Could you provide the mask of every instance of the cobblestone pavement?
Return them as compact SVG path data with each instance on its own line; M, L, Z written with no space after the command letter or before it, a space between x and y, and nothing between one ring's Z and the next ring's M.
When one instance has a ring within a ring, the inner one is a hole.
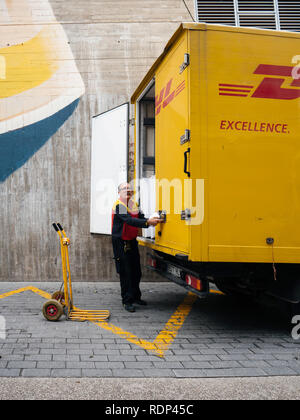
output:
M149 302L146 307L138 307L136 313L127 313L121 305L119 283L73 283L74 304L85 309L110 309L111 317L107 326L114 328L110 330L89 322L76 322L66 321L64 316L57 322L49 322L42 316L42 308L45 298L29 290L0 298L0 314L5 323L5 338L0 336L0 377L23 377L102 378L106 377L157 378L255 377L264 376L300 376L300 340L294 340L291 336L291 330L293 326L281 305L269 302L265 304L249 302L220 294L212 293L206 300L198 299L190 304L190 311L182 325L177 331L162 357L157 356L142 346L144 342L153 342L188 294L183 288L168 282L156 283L142 283L143 298ZM5 293L30 285L29 283L0 283L0 297ZM31 285L49 293L59 289L60 283L31 283ZM138 346L131 338L130 333L141 340Z

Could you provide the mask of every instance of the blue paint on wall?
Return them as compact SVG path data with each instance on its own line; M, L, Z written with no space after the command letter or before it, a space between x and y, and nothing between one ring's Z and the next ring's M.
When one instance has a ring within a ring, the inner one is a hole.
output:
M2 182L10 175L19 168L51 138L59 128L72 114L76 108L79 102L79 98L63 109L51 116L38 122L19 129L2 134L0 134L0 182Z

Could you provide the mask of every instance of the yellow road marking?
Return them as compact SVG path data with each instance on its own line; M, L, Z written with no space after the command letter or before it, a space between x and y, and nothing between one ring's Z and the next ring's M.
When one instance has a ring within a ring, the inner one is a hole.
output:
M220 294L223 295L224 293L218 290L210 290L210 293Z
M193 293L189 292L182 303L178 307L167 323L165 324L165 328L160 332L156 338L153 343L158 346L161 350L165 350L165 351L169 348L176 336L178 331L182 326L186 318L190 312L192 308L193 303L197 300L197 296Z
M186 318L190 312L193 304L196 300L198 296L189 291L182 303L178 306L176 310L165 325L163 330L159 333L153 342L142 339L131 333L106 321L92 322L96 325L138 346L160 357L164 357L164 354L171 345L176 337L179 330L182 326ZM51 294L41 290L33 286L29 286L12 291L0 295L0 299L8 297L29 290L37 294L46 299L51 299ZM222 293L216 290L210 290L211 293Z
M38 294L46 299L51 299L51 295L50 294L39 289L33 286L27 286L23 288L22 288L12 291L0 295L0 299L11 296L15 294L21 293L25 291L29 290L37 294Z
M138 346L155 354L160 357L164 357L164 351L158 346L153 342L151 342L141 339L135 335L122 329L122 328L116 326L110 323L103 321L99 322L92 322L95 324L106 330L107 330L117 335Z
M51 299L51 294L48 293L37 288L33 286L30 286L30 290L35 293L41 296L46 299Z
M186 318L190 312L192 308L193 303L197 298L197 296L190 292L189 292L182 303L179 305L174 314L170 317L169 321L165 324L165 328L161 331L153 342L150 342L139 338L133 334L111 324L107 322L96 322L97 325L118 335L122 337L128 341L146 350L151 352L160 357L163 357L165 352L170 346L174 340L176 336L178 331L182 326Z

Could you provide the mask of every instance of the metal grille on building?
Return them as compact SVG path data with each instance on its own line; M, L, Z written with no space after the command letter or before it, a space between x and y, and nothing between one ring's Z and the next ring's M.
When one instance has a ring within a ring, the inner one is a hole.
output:
M210 1L200 0L195 0L196 20L202 22L244 27L257 27L267 29L271 29L293 31L300 32L300 0L263 0L259 1L253 0L214 0Z

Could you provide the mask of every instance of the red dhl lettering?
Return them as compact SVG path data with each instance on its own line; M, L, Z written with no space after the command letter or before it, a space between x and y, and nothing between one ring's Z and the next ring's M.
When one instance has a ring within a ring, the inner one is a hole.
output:
M182 82L170 93L173 80L174 79L170 79L165 87L163 87L158 95L156 95L155 100L155 115L157 115L160 113L161 109L167 107L170 102L180 93L185 89L185 81Z
M253 73L259 75L274 76L272 77L264 77L251 96L253 98L275 99L282 100L290 100L300 98L300 89L295 89L296 87L300 87L300 78L298 72L294 79L294 74L295 67L289 66L259 64ZM250 85L219 83L219 96L225 96L248 97L254 87L255 86ZM294 88L283 88L282 86L288 76L293 78L290 86ZM275 76L282 76L279 78L273 77Z

